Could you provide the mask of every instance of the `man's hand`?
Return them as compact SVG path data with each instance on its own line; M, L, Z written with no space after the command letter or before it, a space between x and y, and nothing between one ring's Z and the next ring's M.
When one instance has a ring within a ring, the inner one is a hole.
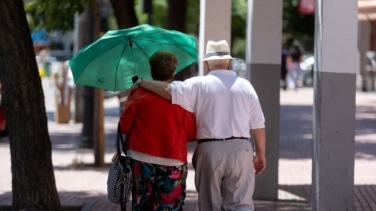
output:
M254 166L255 174L258 175L259 175L265 170L266 166L266 160L265 156L258 156L257 153L254 157Z
M264 170L266 166L265 150L265 146L266 138L265 128L260 128L258 129L253 129L252 132L254 136L255 142L255 147L254 162L254 166L255 174L257 175L261 174Z

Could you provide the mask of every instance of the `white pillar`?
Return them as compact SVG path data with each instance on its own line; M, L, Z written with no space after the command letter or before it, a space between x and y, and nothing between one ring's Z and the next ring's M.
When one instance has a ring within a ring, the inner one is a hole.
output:
M280 89L279 85L280 81L282 26L282 7L283 1L269 0L248 0L247 35L246 53L247 73L246 78L251 81L257 92L262 106L266 121L266 151L267 167L263 174L256 177L256 182L254 198L259 199L276 200L278 197L278 172L279 150L279 134L280 110L279 93Z
M206 46L207 41L211 40L216 41L222 40L226 40L231 48L231 14L232 2L229 0L200 0L200 19L199 42L198 46L199 50L199 75L205 75L203 62L201 61L205 54Z
M312 175L312 210L316 211L339 210L353 210L354 200L354 151L355 129L355 107L357 56L357 0L316 0L316 7L315 42L315 65L314 108L314 136Z

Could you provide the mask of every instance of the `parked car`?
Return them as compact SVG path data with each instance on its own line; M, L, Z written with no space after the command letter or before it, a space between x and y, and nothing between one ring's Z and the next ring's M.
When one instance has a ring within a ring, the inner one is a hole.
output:
M304 54L303 59L304 60L300 63L300 67L302 71L302 72L300 75L300 80L301 86L313 86L313 80L314 62L315 62L313 54Z

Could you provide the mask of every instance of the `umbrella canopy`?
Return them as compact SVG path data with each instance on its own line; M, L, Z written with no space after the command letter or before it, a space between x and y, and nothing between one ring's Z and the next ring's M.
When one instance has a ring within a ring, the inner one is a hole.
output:
M114 91L121 91L130 88L132 84L132 77L135 76L151 79L149 59L156 51L164 50L175 54L178 60L178 64L174 73L177 73L188 66L196 62L198 58L196 46L196 39L189 35L173 30L167 30L146 24L126 29L109 31L96 41L78 52L75 57L70 60L69 64L72 71L75 83L104 89Z

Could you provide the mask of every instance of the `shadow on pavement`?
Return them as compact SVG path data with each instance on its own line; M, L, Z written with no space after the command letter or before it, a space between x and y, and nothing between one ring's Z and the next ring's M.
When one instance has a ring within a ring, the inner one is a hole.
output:
M282 105L280 108L280 158L297 160L296 159L312 159L312 136L313 132L312 113L312 106L298 105L300 106L292 105Z

